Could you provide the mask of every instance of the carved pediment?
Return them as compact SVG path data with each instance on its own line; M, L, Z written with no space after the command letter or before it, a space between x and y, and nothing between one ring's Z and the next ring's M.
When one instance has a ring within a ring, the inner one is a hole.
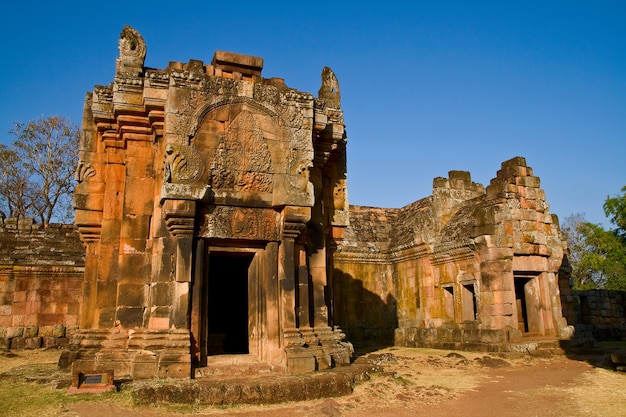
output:
M272 168L272 159L262 131L255 120L254 115L248 111L241 111L229 124L224 133L214 154L210 156L210 174L209 183L213 189L231 189L237 191L247 191L267 193L272 191L273 187Z

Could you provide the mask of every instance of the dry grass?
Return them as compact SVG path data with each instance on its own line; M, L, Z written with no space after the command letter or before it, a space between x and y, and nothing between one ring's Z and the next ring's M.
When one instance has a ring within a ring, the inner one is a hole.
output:
M482 387L491 383L494 375L484 363L484 354L408 348L389 348L375 352L386 371L373 375L370 381L357 385L353 394L349 396L297 403L257 406L214 407L195 405L175 405L141 406L134 405L130 389L124 389L118 393L67 396L65 389L56 389L48 376L55 375L59 352L41 350L21 351L16 354L0 353L0 415L9 417L28 416L46 417L51 416L75 417L84 416L107 417L118 415L132 415L136 417L153 417L170 415L223 416L227 415L273 417L285 415L314 416L324 415L339 416L410 415L433 409L445 404L454 404L453 400L468 392L478 396ZM505 395L522 399L522 405L527 401L522 397L534 398L530 403L549 403L558 398L563 405L552 415L574 417L626 417L626 376L607 369L589 367L567 385L531 387L523 392L511 392ZM511 370L529 370L526 375L543 360L526 358L509 361ZM489 366L499 365L494 359ZM537 404L538 416L543 411Z
M581 416L626 417L626 374L600 368L596 368L582 375L576 381L576 385L563 390L563 394L571 398Z

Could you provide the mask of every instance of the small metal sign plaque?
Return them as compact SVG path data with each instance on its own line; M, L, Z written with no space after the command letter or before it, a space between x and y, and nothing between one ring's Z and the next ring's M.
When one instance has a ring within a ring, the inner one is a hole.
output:
M79 387L86 385L108 385L108 380L106 372L100 374L83 374L79 381Z
M72 384L68 392L69 394L88 393L101 393L116 390L113 377L113 370L108 371L84 373L82 372L75 373L72 377Z

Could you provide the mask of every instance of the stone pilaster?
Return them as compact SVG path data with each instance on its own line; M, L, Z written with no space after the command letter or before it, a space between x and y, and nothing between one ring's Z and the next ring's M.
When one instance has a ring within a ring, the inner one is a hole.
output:
M191 200L165 200L163 207L165 222L170 233L174 238L176 242L175 281L172 302L174 307L172 310L172 324L177 328L185 328L188 326L187 319L190 285L192 276L193 258L193 236L195 224L196 206L196 202Z

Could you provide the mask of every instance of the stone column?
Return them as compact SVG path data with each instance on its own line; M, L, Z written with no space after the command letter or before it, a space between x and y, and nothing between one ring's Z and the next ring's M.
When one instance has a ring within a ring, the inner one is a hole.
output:
M279 242L273 241L267 243L262 259L264 264L259 266L264 271L259 275L263 277L261 284L260 293L266 295L264 306L261 312L262 316L259 337L262 342L259 353L262 360L272 363L280 363L282 358L280 317L281 311L281 298L279 282Z
M176 257L174 290L172 300L172 308L171 325L177 328L182 329L188 327L187 316L189 305L189 292L191 280L193 255L193 236L195 224L196 202L192 200L165 200L163 206L163 210L165 221L169 231L176 241Z
M297 245L297 292L297 320L298 328L302 330L312 327L310 313L309 286L309 270L307 265L306 252L305 248L301 245Z
M285 221L283 230L281 264L282 268L281 288L282 318L283 338L288 370L295 373L308 372L316 369L316 362L313 351L308 350L306 337L313 336L310 326L304 330L307 335L303 335L296 319L296 313L301 313L301 305L296 304L296 291L298 291L296 275L301 273L298 267L299 259L299 252L296 247L295 241L305 227L305 223Z
M325 288L327 284L326 253L325 247L319 249L313 254L309 258L310 273L312 278L312 297L311 301L313 305L313 324L315 328L328 327L328 309L325 300Z
M295 240L305 225L301 223L285 222L284 227L281 245L281 250L280 263L282 268L280 280L280 286L282 305L282 312L281 316L282 322L282 326L285 332L292 331L296 331L297 326L296 315L296 310L298 306L296 306L296 275Z
M205 313L203 306L204 293L206 289L204 281L205 273L205 258L209 259L205 252L206 248L203 239L198 239L196 250L195 268L192 286L192 307L190 320L192 356L196 358L200 364L206 364L207 350L206 332L202 327L202 319Z

